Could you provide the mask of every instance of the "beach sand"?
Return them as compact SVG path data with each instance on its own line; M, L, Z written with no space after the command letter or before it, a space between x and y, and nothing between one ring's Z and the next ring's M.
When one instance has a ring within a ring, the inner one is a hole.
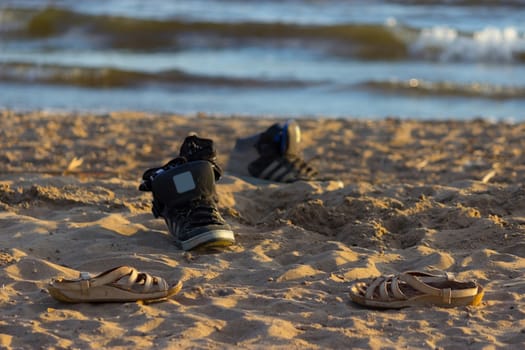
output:
M525 124L482 121L419 121L388 119L375 121L344 119L297 119L303 131L304 154L329 181L255 184L228 172L218 183L220 211L236 233L237 244L223 251L206 253L180 251L173 243L162 220L151 215L151 194L137 190L144 169L159 166L176 156L183 138L192 132L215 140L219 163L225 166L236 138L266 129L276 119L266 118L158 115L124 112L104 115L64 114L45 112L19 113L2 111L0 135L0 345L1 349L187 348L206 349L239 348L313 349L318 348L391 348L468 349L521 348L525 343L525 194ZM475 307L416 307L399 310L369 310L351 302L348 292L353 280L407 270L442 270L455 273L458 278L478 281L486 290L482 305ZM79 271L100 272L119 265L130 265L173 282L183 281L182 292L161 303L64 304L51 298L45 286L57 276L76 277Z

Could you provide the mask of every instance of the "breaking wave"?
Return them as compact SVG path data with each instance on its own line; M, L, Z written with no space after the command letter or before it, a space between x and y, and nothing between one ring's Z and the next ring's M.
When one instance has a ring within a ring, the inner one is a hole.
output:
M489 27L473 33L461 33L454 29L449 27L434 27L427 29L422 29L417 38L410 46L410 51L413 57L422 57L428 59L436 59L442 61L490 62L525 62L525 34L520 34L517 29L512 27L502 28Z
M525 33L521 33L514 27L499 28L489 27L473 32L462 32L451 27L439 26L428 28L410 28L399 23L394 19L387 20L385 24L354 24L310 25L291 23L185 21L177 19L149 19L100 15L83 14L69 10L51 7L39 10L18 9L14 8L0 10L0 19L2 23L1 36L8 40L30 40L48 38L59 38L72 33L88 44L100 47L143 51L160 50L181 50L194 46L231 47L248 45L252 42L260 43L261 41L276 45L299 44L306 47L323 49L325 53L341 57L352 57L364 60L395 60L416 59L450 61L483 62L525 62ZM48 39L47 45L52 45Z

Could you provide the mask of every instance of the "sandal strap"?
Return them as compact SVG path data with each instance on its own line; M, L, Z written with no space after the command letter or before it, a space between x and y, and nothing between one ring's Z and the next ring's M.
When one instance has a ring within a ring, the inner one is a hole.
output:
M133 286L138 284L142 285L143 292L148 292L153 289L160 290L165 290L169 289L168 283L163 279L155 276L151 276L150 274L144 272L140 273L134 268L127 280L124 284L127 287L131 289Z
M377 287L388 279L391 276L382 276L374 279L370 285L368 287L366 291L365 298L370 299L374 299L374 294Z
M167 290L168 286L167 282L161 278L152 276L147 273L139 273L135 268L128 266L120 266L102 273L94 277L90 277L89 273L83 272L80 273L80 279L75 282L79 283L62 283L61 288L73 290L79 290L85 293L90 288L111 284L118 282L117 284L130 288L134 285L141 284L144 292L148 292L152 289Z
M408 298L402 291L399 286L399 276L395 275L388 275L384 276L378 277L370 284L365 293L365 297L369 299L374 299L374 295L377 288L378 290L380 299L382 300L399 299L404 300ZM390 284L390 290L388 287Z
M71 280L69 281L61 279L57 281L68 282L72 283L62 283L61 288L73 290L80 290L86 292L88 288L96 287L112 283L127 275L131 273L134 268L127 266L120 266L104 272L92 278L88 272L80 272L78 280Z
M120 266L104 272L88 280L91 287L96 287L108 284L117 281L123 277L132 274L135 269L129 266Z
M441 297L444 302L451 303L451 298L462 298L475 296L478 292L478 287L476 286L472 288L459 289L443 288L442 289L430 286L426 283L445 281L451 280L451 275L447 274L439 276L417 272L406 272L399 275L400 279L405 282L413 288L425 294Z
M390 278L386 277L388 278L383 279L383 280L378 286L381 299L386 300L388 300L390 297L388 291L387 285Z
M408 298L402 291L399 286L399 276L397 275L392 278L391 286L390 284L392 293L396 299L406 300Z
M127 282L121 283L118 284L122 284L126 286L130 286L134 284L136 281L139 274L137 270L132 268L126 281ZM114 280L115 282L120 279L118 278ZM128 275L129 274L125 274L124 276Z

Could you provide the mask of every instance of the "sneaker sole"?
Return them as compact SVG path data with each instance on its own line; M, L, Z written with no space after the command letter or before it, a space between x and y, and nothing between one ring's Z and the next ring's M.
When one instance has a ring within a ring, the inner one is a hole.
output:
M195 236L190 239L184 241L180 241L181 248L186 251L194 249L198 247L223 247L233 245L235 242L234 233L230 230L213 230L211 231L207 231Z

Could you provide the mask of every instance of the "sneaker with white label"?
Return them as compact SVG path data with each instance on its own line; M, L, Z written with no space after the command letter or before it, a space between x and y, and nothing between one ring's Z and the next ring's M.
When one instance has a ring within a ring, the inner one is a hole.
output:
M151 191L153 195L153 214L157 217L163 217L178 246L185 250L206 247L228 246L235 243L234 233L222 217L217 207L216 181L221 177L222 171L216 162L216 156L212 141L194 136L188 136L181 147L180 155L162 167L149 169L144 173L142 183L138 189L145 191Z

